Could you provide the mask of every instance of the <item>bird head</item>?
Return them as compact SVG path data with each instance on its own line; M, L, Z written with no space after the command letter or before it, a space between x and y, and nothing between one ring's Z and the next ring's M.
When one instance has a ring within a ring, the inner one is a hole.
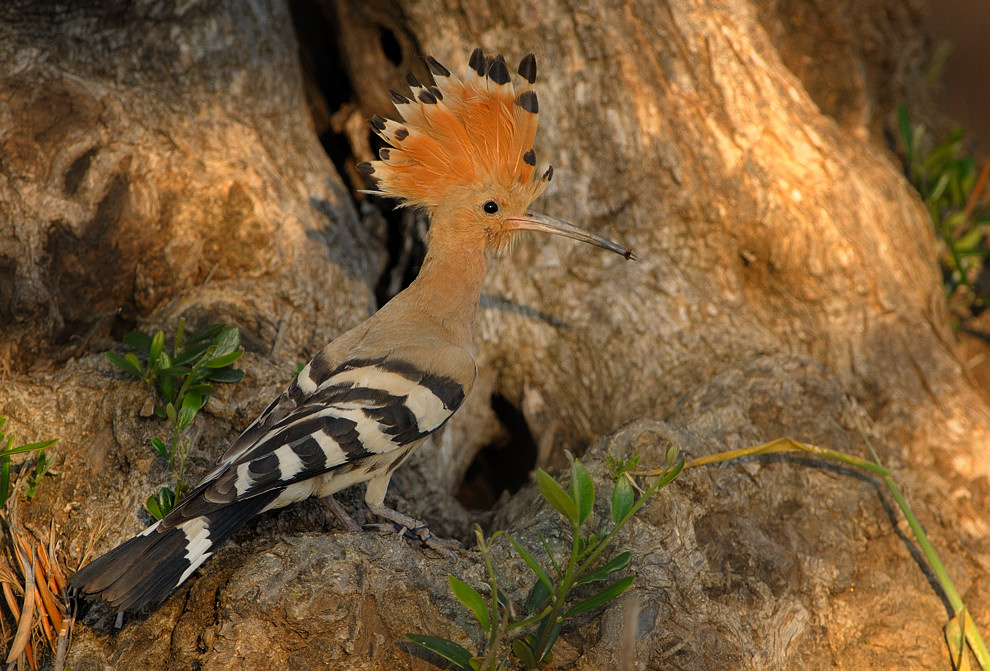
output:
M392 91L390 96L403 121L395 121L375 115L371 127L390 145L378 151L380 160L359 164L358 169L376 179L378 189L369 193L400 199L400 205L424 207L431 218L430 246L481 247L496 254L505 248L517 232L527 230L542 231L574 238L634 259L632 251L601 236L564 221L533 212L529 208L553 177L552 166L537 177L534 142L539 111L538 97L533 88L536 77L536 60L532 53L523 58L517 69L519 86L515 88L503 56L486 56L481 49L474 49L463 83L432 56L426 61L436 84L423 85L410 73L406 78L412 94L408 96Z

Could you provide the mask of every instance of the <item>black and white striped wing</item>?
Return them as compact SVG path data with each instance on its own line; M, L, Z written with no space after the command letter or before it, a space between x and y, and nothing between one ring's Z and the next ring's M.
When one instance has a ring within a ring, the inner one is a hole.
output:
M220 503L257 495L275 488L284 488L345 467L350 472L363 463L377 464L389 461L388 455L418 443L443 425L462 404L465 394L464 387L453 379L421 371L407 362L393 359L351 360L320 377L313 369L313 364L303 369L295 382L246 432L254 438L249 444L233 445L202 490L208 501ZM327 481L318 493L327 494L340 489Z

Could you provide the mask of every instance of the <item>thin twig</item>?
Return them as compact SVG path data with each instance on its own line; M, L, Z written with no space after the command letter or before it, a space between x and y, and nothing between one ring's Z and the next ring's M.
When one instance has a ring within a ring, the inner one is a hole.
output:
M59 632L58 642L55 659L53 665L53 671L63 671L65 661L65 657L67 653L69 637L69 633L71 629L72 619L63 620L62 626Z

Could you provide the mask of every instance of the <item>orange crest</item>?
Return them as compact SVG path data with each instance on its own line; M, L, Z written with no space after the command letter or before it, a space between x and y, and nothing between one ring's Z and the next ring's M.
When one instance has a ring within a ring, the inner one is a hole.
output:
M531 192L530 203L542 192L552 174L551 169L540 178L535 177L535 152L533 148L539 110L537 94L531 89L536 77L536 60L532 53L523 58L518 69L522 89L516 94L504 59L501 55L485 57L481 49L474 49L463 83L435 59L429 56L426 62L436 82L436 86L424 86L411 73L406 77L412 93L411 99L392 91L391 98L403 120L399 123L376 115L371 122L374 129L390 146L379 150L380 160L358 164L358 169L376 179L379 195L402 199L406 205L436 206L453 189L479 183L498 183L508 188L517 185Z

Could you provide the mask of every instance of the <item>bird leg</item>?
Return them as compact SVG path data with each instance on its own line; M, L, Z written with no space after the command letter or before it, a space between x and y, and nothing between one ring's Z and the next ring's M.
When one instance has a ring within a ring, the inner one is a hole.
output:
M320 499L321 502L331 515L336 518L347 531L358 532L362 530L361 526L357 524L338 501L331 494Z
M460 547L460 543L453 539L447 539L437 536L431 531L426 523L382 505L369 504L369 508L373 514L390 521L395 527L397 532L407 538L420 541L436 551L452 558L456 558L451 548Z

